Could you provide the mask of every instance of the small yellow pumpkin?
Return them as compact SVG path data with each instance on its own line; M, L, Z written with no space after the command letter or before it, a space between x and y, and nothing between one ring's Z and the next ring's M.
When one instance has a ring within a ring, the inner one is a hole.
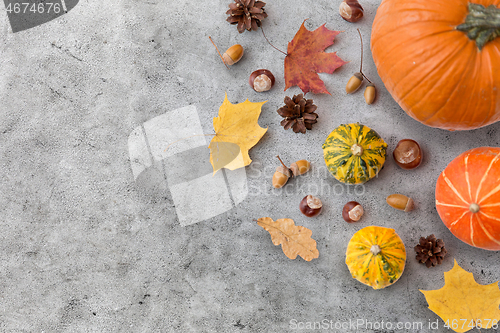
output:
M381 289L393 284L400 278L404 270L406 258L406 252L404 244L394 229L375 226L368 226L355 233L348 244L346 254L346 263L353 278L375 289Z

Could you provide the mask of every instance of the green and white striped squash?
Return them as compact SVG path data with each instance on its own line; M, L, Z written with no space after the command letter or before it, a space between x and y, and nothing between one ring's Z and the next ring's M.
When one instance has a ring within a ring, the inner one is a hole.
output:
M387 145L383 139L373 130L368 127L358 123L342 124L329 134L323 145L324 158L327 168L334 177L341 182L348 184L362 184L375 177L382 168L385 162L387 153Z

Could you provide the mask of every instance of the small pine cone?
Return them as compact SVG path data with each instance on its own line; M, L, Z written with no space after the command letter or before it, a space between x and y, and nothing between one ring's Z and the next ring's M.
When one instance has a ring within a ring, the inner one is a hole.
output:
M292 98L286 96L284 100L285 104L286 105L277 110L278 114L284 118L281 123L285 130L292 128L295 133L301 132L301 133L305 134L307 130L312 130L312 125L317 122L318 115L315 113L317 106L313 104L313 100L304 98L303 94L295 95Z
M234 0L234 3L229 4L230 9L225 13L229 15L227 19L228 22L232 24L237 24L237 29L239 33L243 33L246 30L250 31L253 30L257 30L261 25L261 21L268 16L263 7L264 7L266 3L261 1L249 0Z
M421 237L418 245L414 247L415 252L417 253L416 258L420 263L425 263L427 268L441 264L447 252L447 251L444 247L444 241L441 239L437 239L433 234L425 238Z

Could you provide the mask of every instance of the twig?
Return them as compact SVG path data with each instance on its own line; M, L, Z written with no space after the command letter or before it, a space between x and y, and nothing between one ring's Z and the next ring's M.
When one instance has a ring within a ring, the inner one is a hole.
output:
M277 157L283 166L284 167L288 169L279 156L280 155L275 156Z
M285 52L279 49L272 44L270 42L266 36L263 29L263 27L261 24L261 29L264 37L269 44L274 48L287 56L288 54Z
M209 35L209 38L212 43L216 49L220 57L227 69L229 69L229 68L223 58L216 45L213 41Z
M360 37L361 43L361 57L360 72L362 73L363 56L363 43L362 36L360 32L359 28L357 28L358 33Z
M372 83L364 74L362 71L363 57L363 43L362 36L360 32L359 27L357 30L360 37L361 43L361 58L360 71L359 71L364 78L369 82Z

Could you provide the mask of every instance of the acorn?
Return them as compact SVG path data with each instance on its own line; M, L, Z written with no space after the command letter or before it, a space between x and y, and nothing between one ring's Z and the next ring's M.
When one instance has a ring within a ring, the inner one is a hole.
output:
M301 175L305 173L310 170L310 162L309 162L306 160L300 160L291 164L290 169L292 172L293 176L296 176Z
M359 72L357 73L355 73L349 80L346 86L346 93L349 94L353 93L359 89L363 81L363 77L361 73Z
M284 186L292 175L289 168L288 168L284 166L278 166L273 176L272 180L272 184L274 188L280 188Z
M287 182L290 177L297 176L301 175L309 171L310 167L310 163L306 160L300 160L295 162L291 164L290 169L286 166L278 155L277 157L282 165L277 167L272 179L272 183L274 188L280 188L284 186Z
M365 100L368 105L372 104L375 99L376 95L376 89L373 83L369 83L365 89L364 94L364 96Z
M391 194L393 195L389 195L386 199L387 204L396 209L406 212L410 211L414 209L414 202L411 198L401 194Z
M243 47L239 44L236 44L227 49L225 53L221 55L216 45L213 41L211 37L209 35L209 38L212 43L216 49L220 57L227 68L232 65L236 63L242 58L244 51Z
M361 34L358 28L357 30L360 38L361 46L361 53L360 70L351 77L346 85L346 93L349 94L353 93L361 87L362 83L365 78L369 83L365 89L364 96L365 102L369 105L373 103L376 97L376 90L375 86L366 76L362 71L363 57L363 43Z
M235 44L226 50L226 51L222 56L224 63L230 66L236 63L242 58L244 51L243 47L239 44Z

